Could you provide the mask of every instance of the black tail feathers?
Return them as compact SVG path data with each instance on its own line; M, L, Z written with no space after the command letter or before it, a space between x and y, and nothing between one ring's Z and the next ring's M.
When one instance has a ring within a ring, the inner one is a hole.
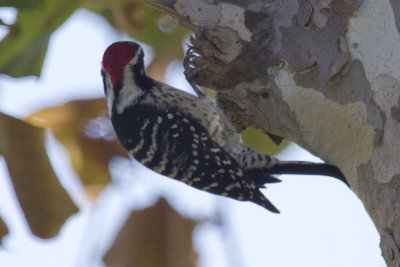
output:
M253 191L253 195L248 200L265 208L270 211L274 213L280 213L278 209L257 189L264 188L265 188L264 184L269 183L277 183L282 181L272 175L277 174L294 174L315 175L319 175L328 176L336 178L344 183L350 187L345 177L338 167L328 164L322 163L300 162L279 162L271 168L257 169L246 170L246 176L250 179L256 184L257 188L256 190Z
M336 178L344 183L349 187L350 186L346 178L338 167L329 164L323 163L301 162L279 162L272 167L264 170L270 175L277 174L294 174L315 175L319 175L328 176Z
M257 186L257 187L261 188L264 187L264 184L269 183L277 183L281 182L281 180L273 176L269 173L267 172L263 169L252 169L246 171L246 176L253 180Z
M261 206L274 213L280 213L280 211L264 196L259 190L255 190L251 199L249 200L252 202Z
M274 213L280 213L278 209L258 190L261 188L265 188L264 184L269 183L276 183L281 182L281 180L271 175L264 170L262 169L252 169L246 171L246 176L254 182L257 187L252 193L250 199L247 199L250 201L261 206Z

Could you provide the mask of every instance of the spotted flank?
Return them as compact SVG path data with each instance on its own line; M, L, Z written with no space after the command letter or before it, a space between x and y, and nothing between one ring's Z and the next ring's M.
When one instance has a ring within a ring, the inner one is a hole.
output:
M116 114L111 118L120 140L129 140L122 144L134 158L149 168L161 174L178 180L198 189L219 195L227 196L238 200L254 202L274 212L279 212L265 197L259 190L260 186L253 182L251 177L246 177L246 173L235 160L210 138L209 134L202 125L187 119L188 115L173 109L163 112L156 111L154 106L137 104L120 114ZM146 114L145 118L139 114ZM125 134L131 137L126 139Z

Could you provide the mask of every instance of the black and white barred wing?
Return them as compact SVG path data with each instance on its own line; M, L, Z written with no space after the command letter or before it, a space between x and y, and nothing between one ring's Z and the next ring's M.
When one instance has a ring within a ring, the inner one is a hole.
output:
M181 111L170 109L160 112L155 106L138 104L131 107L121 115L114 115L112 119L116 132L120 140L127 140L122 144L134 158L149 168L161 174L178 180L196 188L212 193L244 201L252 201L274 212L279 212L265 197L259 190L260 185L256 185L235 160L210 138L209 134L202 125L193 120L189 120L190 114L185 114Z

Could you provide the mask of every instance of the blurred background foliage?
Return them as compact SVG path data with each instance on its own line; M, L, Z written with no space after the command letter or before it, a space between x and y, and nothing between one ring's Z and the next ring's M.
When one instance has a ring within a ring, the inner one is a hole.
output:
M79 207L71 198L60 183L49 160L45 145L46 131L50 131L67 150L73 167L84 186L88 198L94 201L99 194L111 181L109 169L110 162L115 156L128 157L117 141L110 124L104 99L74 100L59 106L48 107L32 114L24 120L14 118L0 112L0 153L5 159L15 192L30 228L33 234L41 238L50 238L56 236L67 218L78 211ZM0 0L0 7L12 7L17 9L18 13L15 23L9 24L0 20L0 24L9 31L0 43L0 73L16 79L27 76L40 76L50 38L53 32L59 27L79 8L85 8L104 17L116 30L127 34L134 39L147 44L153 48L153 59L147 70L150 76L162 81L167 67L173 60L183 60L183 44L191 32L178 25L177 21L156 11L141 0L115 0L111 1L77 0ZM123 227L120 234L105 257L108 266L123 266L112 263L124 259L126 266L144 266L145 260L138 265L133 265L132 248L137 255L142 255L144 249L152 250L156 241L167 237L183 235L175 244L178 248L169 246L171 240L163 242L157 249L175 251L175 263L150 266L194 266L196 258L191 245L191 234L196 222L182 217L171 208L165 200L161 200L157 205L146 210L134 212ZM279 146L274 145L266 135L255 129L247 129L243 135L244 141L256 149L265 153L276 154L288 143L284 142ZM7 226L0 217L0 242L8 233ZM167 228L159 226L166 220L173 220L176 228ZM142 239L153 243L141 247ZM150 254L148 250L145 255L166 255L161 253ZM188 265L188 259L193 263Z

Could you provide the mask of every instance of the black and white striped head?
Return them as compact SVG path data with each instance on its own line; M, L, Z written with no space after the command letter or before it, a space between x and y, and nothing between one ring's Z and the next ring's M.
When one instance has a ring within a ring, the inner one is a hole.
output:
M145 75L143 59L143 50L141 46L133 42L124 41L122 42L115 42L108 47L104 53L102 61L102 68L101 73L103 77L103 84L110 114L115 111L121 113L125 107L131 103L145 88L148 80L147 76Z

